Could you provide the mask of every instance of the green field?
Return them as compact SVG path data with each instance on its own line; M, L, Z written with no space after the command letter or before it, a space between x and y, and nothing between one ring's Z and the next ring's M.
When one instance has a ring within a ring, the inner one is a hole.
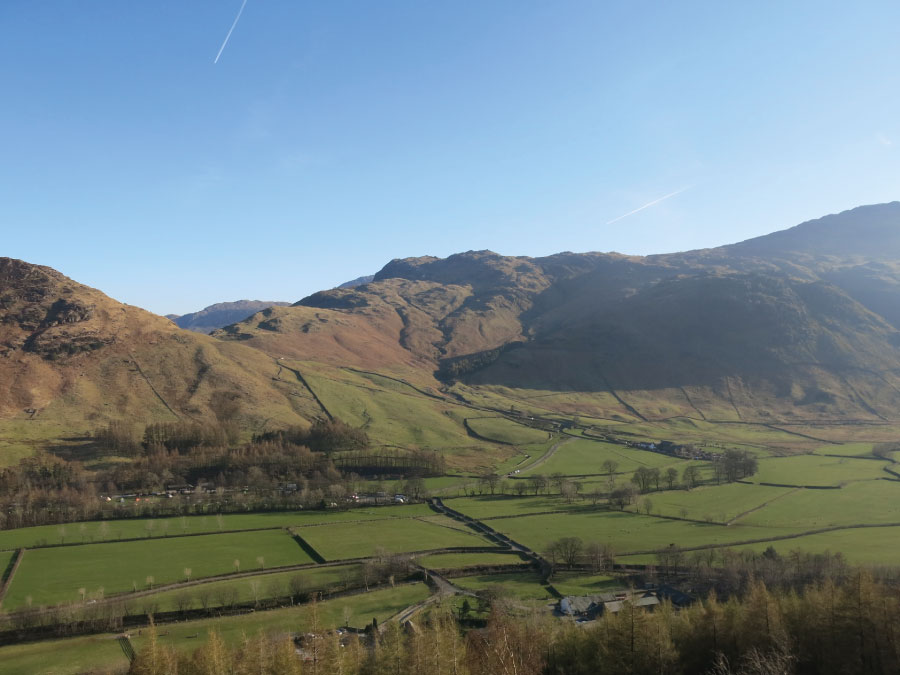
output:
M0 584L4 580L4 576L15 554L15 551L0 551Z
M823 457L819 455L799 455L788 457L772 457L759 460L759 471L750 480L756 483L764 482L793 485L836 486L852 481L867 480L882 478L888 475L883 471L884 461L835 457Z
M672 465L678 467L684 461L657 453L630 448L625 446L584 439L575 439L562 444L550 459L522 475L537 474L549 475L556 472L571 476L584 475L598 475L605 474L604 463L609 460L617 463L616 473L632 472L642 466L652 468Z
M423 556L416 561L421 565L429 569L457 569L474 566L495 565L507 565L528 564L518 553L450 553L448 554L438 554Z
M354 373L343 371L342 380L334 379L303 369L305 379L331 414L354 426L363 428L374 440L394 445L449 448L476 445L480 443L468 436L462 424L446 413L449 409L458 408L447 402L438 401L412 392L407 394L393 387L389 389L374 387L372 381Z
M183 569L190 568L194 579L233 572L233 561L240 560L242 570L258 569L257 556L263 556L266 568L313 562L290 535L282 530L228 534L216 534L132 542L93 544L28 550L14 578L3 604L8 609L25 606L29 595L33 605L46 605L81 600L79 589L84 588L87 597L94 597L102 587L105 595L130 591L136 586L140 591L148 588L147 577L154 576L154 585L183 581L185 577Z
M434 513L426 504L371 506L346 510L321 510L190 516L162 518L113 520L41 526L0 531L0 550L68 543L90 543L122 539L145 538L163 538L186 534L213 533L221 531L316 525L323 523L410 517L417 517Z
M592 595L608 591L612 589L621 587L621 580L607 575L588 575L567 572L555 573L551 580L552 585L564 596L573 595Z
M855 443L831 444L825 445L820 447L815 450L816 454L825 455L842 455L858 457L872 456L872 451L875 443Z
M839 552L853 565L900 566L900 527L875 527L871 528L848 529L805 536L797 538L743 547L754 551L761 552L771 545L780 555L787 555L794 550L801 550L812 553Z
M83 673L100 672L104 669L120 669L115 672L127 672L128 663L119 644L113 635L102 634L84 637L36 642L0 647L0 675L74 675Z
M254 575L231 580L205 583L186 587L178 590L165 591L141 597L134 602L140 607L154 606L156 611L173 611L177 609L198 609L203 607L200 597L203 592L209 596L209 607L218 607L228 604L255 602L271 598L284 597L288 594L288 583L293 579L300 577L305 592L322 591L337 587L356 587L359 583L360 565L347 565L331 567L316 567L293 571ZM190 603L180 607L179 596L184 595L190 599ZM229 593L233 588L234 594Z
M484 495L482 496L446 499L446 506L476 519L487 519L500 516L517 516L550 511L571 510L584 509L584 504L579 502L567 503L557 495L520 496L495 495L497 496Z
M550 542L565 536L579 537L586 542L610 543L617 554L660 549L674 544L684 548L712 544L720 545L799 532L799 528L781 527L764 528L748 526L741 524L729 527L723 525L681 521L616 511L601 511L593 513L539 515L496 520L491 523L494 528L536 551L543 551Z
M795 526L811 529L830 526L869 523L900 523L900 482L883 480L852 483L838 490L824 490L804 489L796 490L741 520L742 524L765 526Z
M210 629L215 629L229 645L239 644L244 637L253 637L259 632L277 634L302 632L312 627L315 612L318 625L323 629L344 625L345 610L349 612L351 626L362 627L376 618L382 622L407 607L428 598L428 588L423 584L412 584L319 602L314 609L309 605L265 612L258 612L232 617L209 619L160 626L158 630L160 642L188 652L200 646ZM124 673L128 663L113 635L98 635L88 637L40 642L0 647L0 674L59 675L73 675L103 668L120 668ZM132 642L137 651L146 644L147 632L144 628L139 636L137 630L132 631Z
M549 440L550 436L548 432L526 426L510 420L504 417L469 417L467 421L470 428L481 437L503 443L514 445L523 445L539 443Z
M490 545L487 541L469 531L462 531L458 522L433 516L426 519L408 519L371 522L362 527L352 523L341 523L325 526L305 528L299 533L311 546L327 560L338 560L370 556L380 547L391 553L400 553L449 547L474 547Z
M643 495L640 499L652 501L652 513L657 514L724 523L728 522L739 515L773 500L778 500L791 492L793 488L782 488L766 486L732 483L718 486L701 486L690 491L682 490L670 490ZM742 518L741 523L749 522Z
M454 578L453 583L461 588L475 592L494 587L501 587L503 594L512 596L520 600L548 600L553 596L548 588L540 583L540 576L534 572L516 572L492 575L480 575Z

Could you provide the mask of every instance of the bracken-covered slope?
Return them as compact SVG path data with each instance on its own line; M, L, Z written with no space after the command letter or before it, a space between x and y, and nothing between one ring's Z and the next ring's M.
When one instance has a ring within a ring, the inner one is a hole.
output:
M585 397L610 402L609 415L656 418L684 411L709 418L754 419L896 419L900 404L900 203L859 208L740 244L707 250L647 257L563 253L543 258L505 257L489 251L474 251L443 258L426 257L391 261L369 284L317 293L288 308L270 309L216 335L263 349L269 353L399 373L424 381L436 377L456 394L486 388L495 391L581 392Z
M166 420L209 420L212 416L208 403L213 392L223 390L237 395L241 404L240 422L247 429L259 428L269 420L299 424L314 416L316 403L298 387L272 381L278 367L272 358L257 350L178 329L170 320L113 300L98 291L75 282L56 271L9 258L0 258L0 441L10 445L18 439L76 437L117 418L137 423Z

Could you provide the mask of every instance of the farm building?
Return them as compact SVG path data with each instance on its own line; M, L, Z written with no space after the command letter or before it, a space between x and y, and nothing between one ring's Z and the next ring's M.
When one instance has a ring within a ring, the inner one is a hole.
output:
M635 606L647 609L651 611L665 599L669 599L675 606L684 606L690 602L690 597L666 586L666 590L661 589L649 590L611 592L585 596L567 596L559 601L557 610L560 615L578 620L587 621L595 619L608 612L615 614L622 610L626 603L631 603Z

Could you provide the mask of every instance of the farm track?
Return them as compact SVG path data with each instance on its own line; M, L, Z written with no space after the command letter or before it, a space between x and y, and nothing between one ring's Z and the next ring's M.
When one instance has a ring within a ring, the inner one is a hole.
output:
M525 472L529 471L544 463L548 460L558 451L561 446L573 441L577 439L574 437L570 437L563 440L557 441L545 454L529 465L519 470Z
M775 501L792 494L804 488L797 487L792 490L772 498L755 507L741 513L737 515L729 521L725 523L726 526L730 526L748 515L764 508Z

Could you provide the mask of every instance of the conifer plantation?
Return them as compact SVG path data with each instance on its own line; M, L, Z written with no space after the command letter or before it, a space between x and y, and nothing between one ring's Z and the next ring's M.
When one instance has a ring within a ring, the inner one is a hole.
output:
M390 624L373 639L371 631L363 634L309 633L301 642L302 659L295 658L292 640L248 636L237 649L228 649L214 631L193 653L176 655L153 638L137 656L129 672L136 675L211 675L219 673L285 675L487 675L508 674L525 675L660 674L761 675L869 673L876 674L898 673L900 658L897 641L900 630L900 597L895 586L877 582L866 571L855 571L840 583L829 579L798 592L772 592L761 582L753 581L743 595L719 602L714 594L678 612L665 603L652 613L626 604L618 614L608 614L588 627L560 621L509 602L495 602L485 627L463 633L449 606L436 607L416 625Z

